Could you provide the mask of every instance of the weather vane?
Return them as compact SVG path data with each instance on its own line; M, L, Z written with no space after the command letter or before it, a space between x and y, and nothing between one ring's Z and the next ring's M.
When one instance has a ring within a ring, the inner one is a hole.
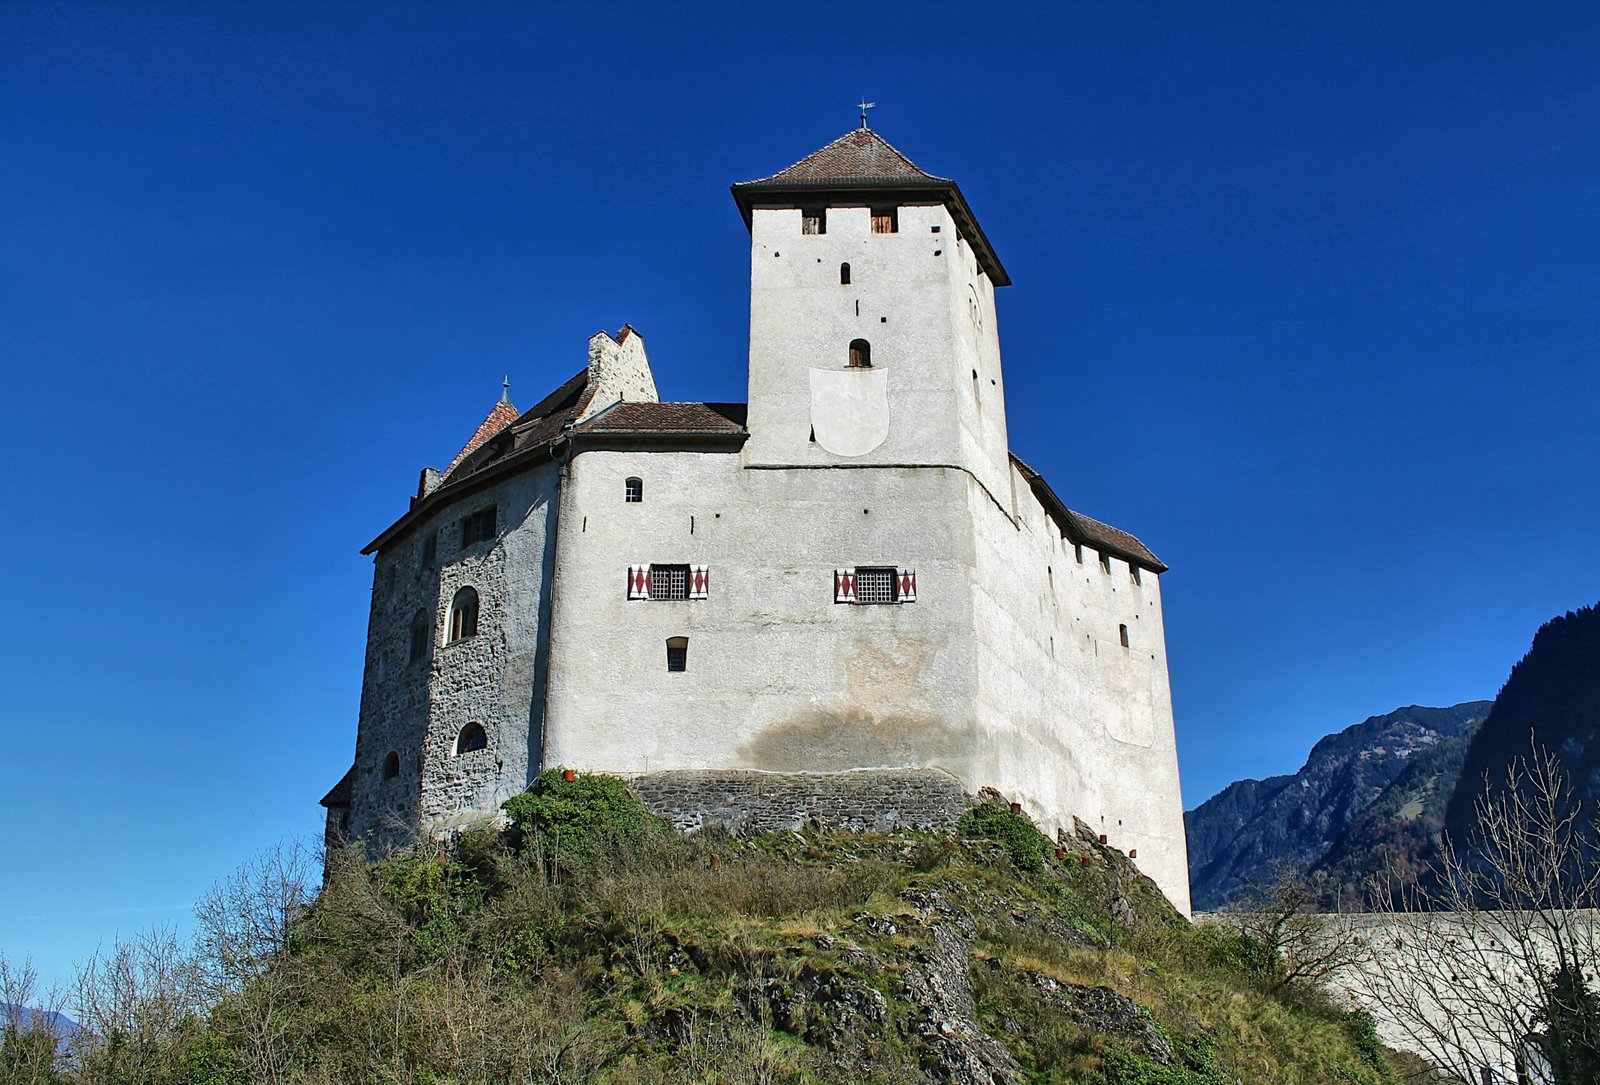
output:
M867 110L875 107L877 103L865 101L864 96L862 100L858 105L860 112L860 121L862 129L867 127Z

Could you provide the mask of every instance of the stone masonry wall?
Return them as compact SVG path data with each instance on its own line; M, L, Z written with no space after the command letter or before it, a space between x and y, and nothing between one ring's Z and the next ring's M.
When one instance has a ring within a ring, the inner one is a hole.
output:
M899 828L931 828L953 825L975 801L953 775L934 768L864 770L835 773L776 773L730 770L675 770L636 775L628 785L646 807L685 833L718 826L738 836L812 826L860 831L887 831Z

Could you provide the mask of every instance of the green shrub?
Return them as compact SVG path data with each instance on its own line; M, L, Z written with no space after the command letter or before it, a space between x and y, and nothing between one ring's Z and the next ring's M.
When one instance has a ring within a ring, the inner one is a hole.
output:
M518 847L525 849L537 842L540 846L564 857L589 857L604 843L640 842L663 832L667 823L649 813L627 789L623 779L601 774L580 774L570 781L564 779L561 770L551 769L541 773L529 790L506 801L502 806L511 822L511 830Z
M1044 868L1044 858L1051 845L1049 840L1026 815L992 804L982 804L970 808L959 820L957 827L964 836L992 840L1002 845L1017 869L1029 872L1041 872Z

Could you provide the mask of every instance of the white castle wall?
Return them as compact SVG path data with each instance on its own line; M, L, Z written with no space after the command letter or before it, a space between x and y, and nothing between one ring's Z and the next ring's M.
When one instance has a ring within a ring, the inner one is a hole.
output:
M932 765L958 772L973 735L968 538L957 509L966 477L955 470L793 471L742 470L737 453L591 452L573 459L558 559L547 762L585 770L641 772L680 768L743 768L776 771L829 771L872 766ZM860 564L909 566L919 573L919 602L858 607L833 603L833 569ZM627 566L650 562L707 564L712 577L708 600L631 602L624 597ZM664 643L672 636L689 637L687 673L667 673ZM643 479L644 502L623 502L624 479Z
M871 342L873 368L886 374L890 413L888 437L879 446L847 462L865 464L960 464L998 493L1004 493L1006 442L993 288L973 262L970 246L959 240L953 219L942 205L900 207L896 234L872 234L869 207L829 207L825 234L802 235L799 210L757 208L752 215L749 430L744 460L751 465L828 465L843 462L810 439L812 420L810 369L845 369L850 341L858 336ZM840 264L851 265L851 284L840 285Z

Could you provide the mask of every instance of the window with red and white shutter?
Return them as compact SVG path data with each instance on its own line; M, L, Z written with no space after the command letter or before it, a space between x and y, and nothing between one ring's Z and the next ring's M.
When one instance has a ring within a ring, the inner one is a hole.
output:
M654 563L629 565L627 571L626 596L627 600L705 600L709 598L709 565L687 565Z
M915 602L917 597L916 573L914 569L899 567L854 567L834 570L834 603L869 605L896 604Z

